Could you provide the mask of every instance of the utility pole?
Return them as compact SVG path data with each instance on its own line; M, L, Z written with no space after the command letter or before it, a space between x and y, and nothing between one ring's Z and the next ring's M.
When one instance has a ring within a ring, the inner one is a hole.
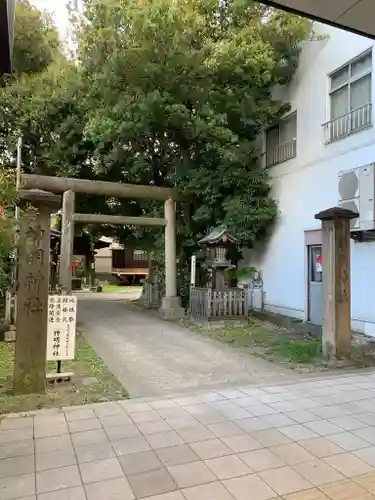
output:
M17 194L19 193L21 181L22 155L22 136L19 136L17 143L17 153L16 176L16 190ZM20 218L20 204L17 202L15 210L15 217L17 225L16 227L18 238L20 233L20 226L19 222ZM17 285L18 282L18 267L19 253L17 248L15 254L14 280ZM13 320L14 324L16 323L17 305L17 293L14 293L14 305Z
M6 294L5 319L5 323L10 326L10 325L15 324L16 308L17 310L16 301L16 294L14 294L14 303L13 318L12 315L12 302L13 295L11 291L7 291ZM18 194L20 187L21 176L22 158L22 137L20 136L17 141L16 169L16 190ZM13 283L17 283L18 273L17 269L18 259L18 253L16 249L14 252L13 279ZM18 202L15 209L15 218L17 223L16 227L16 231L19 231L19 227L18 222L20 218L20 207Z

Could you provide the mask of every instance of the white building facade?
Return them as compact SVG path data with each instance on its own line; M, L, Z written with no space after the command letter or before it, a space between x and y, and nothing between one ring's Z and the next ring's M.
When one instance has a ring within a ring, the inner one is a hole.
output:
M277 96L291 104L291 112L277 125L264 133L264 161L271 177L273 196L278 200L280 215L268 244L245 254L245 263L255 266L261 271L265 296L265 308L270 311L298 318L318 325L322 323L323 301L321 243L322 245L321 222L313 218L315 214L325 209L339 205L360 211L360 217L354 222L351 249L351 297L353 330L375 337L375 237L374 194L375 133L372 100L375 93L375 80L372 76L375 60L373 40L326 26L316 25L316 29L327 37L306 44L301 55L300 65L290 85Z

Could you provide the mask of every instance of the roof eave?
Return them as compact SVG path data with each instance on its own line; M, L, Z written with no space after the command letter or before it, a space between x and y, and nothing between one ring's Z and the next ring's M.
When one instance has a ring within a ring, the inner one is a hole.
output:
M15 0L0 0L0 74L8 74L12 72L12 58L14 34Z
M351 32L371 39L375 39L375 31L372 33L358 29L350 27L339 22L336 22L331 20L314 14L303 9L297 9L284 5L276 0L258 0L259 2L284 11L289 12L293 14L306 17L310 19L324 24Z

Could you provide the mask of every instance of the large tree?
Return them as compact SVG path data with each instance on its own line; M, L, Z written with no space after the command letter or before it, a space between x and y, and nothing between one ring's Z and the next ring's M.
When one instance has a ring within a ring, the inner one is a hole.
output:
M270 195L268 177L259 160L258 137L264 127L277 121L289 107L272 99L274 86L288 84L297 66L301 43L311 35L309 21L262 6L249 0L82 0L83 9L74 13L76 60L74 64L64 60L54 64L38 76L23 78L6 91L1 99L9 99L7 130L23 130L28 169L44 173L164 186L175 186L190 198L189 203L179 205L178 230L181 267L185 266L199 239L210 227L224 224L232 230L244 246L249 246L266 235L277 214L277 205ZM80 206L89 204L91 210L136 215L162 212L162 206L150 200L143 202L98 199L94 201L79 197ZM144 231L127 229L116 230L129 246L137 241L145 245L163 240L155 237L155 230Z
M277 120L288 107L271 99L274 86L287 84L297 66L301 44L310 34L311 27L308 21L263 6L250 0L229 0L221 2L214 0L111 0L107 1L85 0L85 9L77 24L77 41L79 65L88 85L86 134L95 146L95 170L109 179L160 185L175 185L194 199L191 209L179 226L185 247L192 244L211 226L223 224L231 228L243 245L250 245L265 234L277 215L277 205L271 197L266 171L260 165L256 139L263 128ZM150 202L144 208L150 209Z
M14 74L0 76L0 304L11 281L11 265L10 256L16 242L14 221L16 193L14 172L8 167L14 167L16 143L20 134L26 136L30 131L27 118L30 110L29 99L36 87L38 75L46 71L53 61L58 60L63 61L58 34L48 14L37 9L27 0L18 0L16 4L13 61ZM28 136L26 140L26 153L32 149L31 143ZM34 147L44 139L40 136L34 142ZM45 98L42 107L49 100L46 93ZM29 156L26 154L26 161L29 162Z
M30 96L34 93L44 97L43 103L36 95L37 102L43 108L49 97L45 90L55 93L55 89L50 86L44 90L40 75L49 71L49 67L53 63L63 64L65 60L62 52L57 29L53 24L50 15L46 12L42 12L32 5L29 0L17 0L16 5L13 56L13 65L14 73L10 75L4 75L0 80L0 164L8 163L14 156L16 141L20 134L28 135L29 129L26 116L31 113ZM27 139L24 144L29 147ZM38 80L40 92L36 92L38 88Z
M60 44L58 34L56 29L52 22L50 15L46 12L41 12L27 0L16 0L15 18L13 58L13 64L14 70L17 75L24 73L37 73L43 71L54 59L60 48Z

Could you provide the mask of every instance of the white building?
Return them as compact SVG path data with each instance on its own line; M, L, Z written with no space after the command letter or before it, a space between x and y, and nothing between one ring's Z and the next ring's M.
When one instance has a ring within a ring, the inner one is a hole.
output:
M273 195L279 201L280 216L271 239L266 246L252 251L245 257L245 262L256 266L262 273L265 295L265 307L270 311L299 318L315 324L321 324L323 307L321 247L322 238L320 221L314 219L315 213L334 206L356 207L360 213L353 236L367 241L351 241L351 282L352 328L375 337L375 232L359 230L375 230L374 199L374 179L372 163L375 163L375 134L372 101L375 91L372 69L375 65L372 40L331 27L316 25L319 32L327 34L326 39L310 42L304 47L298 69L289 88L283 90L279 97L291 103L292 110L279 125L265 132L263 157L272 179ZM357 170L343 177L339 185L341 173Z

